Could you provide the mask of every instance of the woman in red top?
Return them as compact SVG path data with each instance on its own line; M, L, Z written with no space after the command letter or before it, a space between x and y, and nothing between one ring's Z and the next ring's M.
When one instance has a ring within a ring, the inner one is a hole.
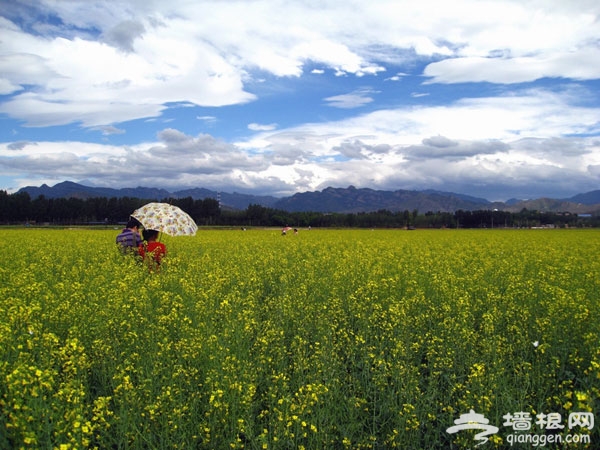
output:
M157 241L159 233L157 230L148 230L144 229L142 233L144 241L139 247L139 254L148 265L151 271L159 271L162 258L167 254L166 246L162 243Z

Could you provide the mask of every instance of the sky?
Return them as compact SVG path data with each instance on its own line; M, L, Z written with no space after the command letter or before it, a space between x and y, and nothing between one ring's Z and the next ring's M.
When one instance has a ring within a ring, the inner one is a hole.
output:
M172 191L196 187L222 191L281 197L331 187L449 191L499 201L545 197L564 198L600 188L600 3L596 0L212 0L0 0L0 189L13 192L24 186L52 185L67 180L91 186L163 188Z

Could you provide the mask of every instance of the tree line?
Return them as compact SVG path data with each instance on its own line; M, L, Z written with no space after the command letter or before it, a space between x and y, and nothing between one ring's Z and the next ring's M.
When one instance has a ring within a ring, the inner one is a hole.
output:
M68 225L91 224L114 224L126 222L132 212L147 203L156 200L127 197L95 197L86 199L74 198L47 198L42 195L32 200L28 193L24 192L9 194L0 190L0 223L7 224L25 223L36 224ZM180 207L194 218L198 224L210 224L213 219L219 216L220 210L218 201L214 199L196 200L188 198L174 199L169 198L160 200Z
M290 226L299 228L314 227L400 228L525 228L546 226L561 227L600 227L600 216L584 217L568 213L543 212L524 209L519 212L488 210L420 213L416 209L393 212L388 210L354 213L291 212L252 204L244 210L235 210L222 207L216 199L203 199L183 198L168 198L159 200L178 206L185 211L201 226L237 226L242 227ZM10 194L0 189L0 224L92 225L103 224L123 224L134 210L149 202L158 200L126 197L97 197L85 199L73 198L47 198L41 195L33 200L27 192Z

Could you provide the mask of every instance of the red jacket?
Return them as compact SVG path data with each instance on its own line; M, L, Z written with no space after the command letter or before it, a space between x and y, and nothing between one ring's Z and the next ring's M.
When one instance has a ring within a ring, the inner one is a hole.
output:
M163 243L159 242L150 242L146 244L142 243L139 247L139 254L143 259L147 255L152 257L156 263L160 264L162 259L166 254L166 247Z

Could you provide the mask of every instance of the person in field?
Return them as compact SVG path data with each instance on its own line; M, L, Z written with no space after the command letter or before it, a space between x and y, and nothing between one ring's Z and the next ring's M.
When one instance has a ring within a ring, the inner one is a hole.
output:
M143 261L148 265L150 271L158 272L163 258L167 252L165 244L158 241L159 232L156 230L150 230L144 229L142 233L144 242L138 247L138 252Z
M142 242L139 231L141 224L137 219L131 217L124 228L116 238L116 243L122 254L129 254L138 255L138 249Z

